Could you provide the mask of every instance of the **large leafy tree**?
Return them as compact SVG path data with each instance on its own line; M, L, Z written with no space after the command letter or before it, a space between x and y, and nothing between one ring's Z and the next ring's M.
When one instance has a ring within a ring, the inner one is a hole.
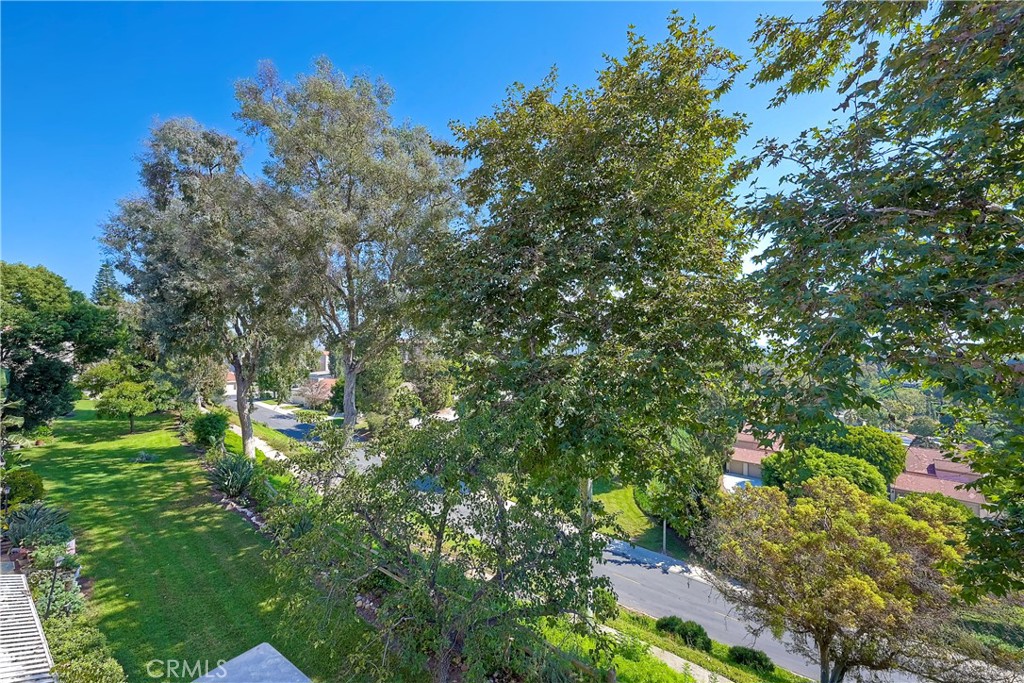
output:
M293 225L292 256L301 265L302 298L297 301L319 326L321 339L334 356L344 387L343 406L346 426L353 427L357 418L357 381L367 364L394 346L402 329L410 285L408 275L421 258L423 248L439 233L445 232L459 207L452 182L460 167L453 158L440 155L438 146L424 128L394 124L388 111L393 94L387 84L343 76L325 59L320 59L313 72L292 83L282 82L271 64L264 64L254 79L240 81L235 89L240 107L238 116L247 132L264 137L272 154L266 170L277 186L292 193L301 206L300 219Z
M579 517L552 514L563 491L532 478L514 452L485 436L466 432L466 421L448 422L427 418L419 428L410 429L397 419L372 446L385 456L367 469L354 468L348 440L340 427L325 424L317 429L322 442L317 457L332 464L331 473L342 472L340 484L325 491L322 503L309 514L305 533L296 538L293 515L284 515L277 528L288 550L278 569L305 577L318 585L318 594L294 594L291 607L305 615L310 600L327 600L331 614L350 619L354 605L373 610L375 628L369 637L383 641L387 647L368 649L385 652L385 667L394 672L398 659L422 667L428 658L434 681L485 680L493 674L533 680L546 648L540 628L540 617L584 612L590 591L607 587L607 580L590 576L591 557L601 549L600 538L579 533ZM324 624L297 623L297 627L310 629L309 637L319 644ZM365 659L363 651L349 654L354 664Z
M905 470L907 448L897 436L887 433L876 427L866 426L819 426L787 435L787 445L799 448L810 446L818 447L822 450L860 459L869 464L882 474L886 484L890 484Z
M731 212L728 161L745 126L741 118L723 113L717 105L742 67L734 54L714 45L707 33L673 14L667 40L653 45L631 33L626 56L609 60L593 88L557 90L553 76L534 89L516 85L491 115L455 129L471 168L462 188L478 219L433 258L435 283L426 307L444 315L442 329L451 346L447 355L466 362L468 378L459 407L460 420L486 419L533 471L580 483L585 508L589 508L589 481L609 473L641 481L674 453L669 441L681 428L696 435L710 427L700 409L708 392L734 371L743 355L744 290L739 275L746 241Z
M876 467L859 458L823 450L814 446L801 449L783 450L772 454L762 462L764 484L784 489L789 495L799 495L805 482L820 476L838 477L850 482L866 493L883 497L887 491L886 481Z
M784 415L770 420L777 426L862 402L856 386L862 360L886 364L896 377L919 379L940 390L948 407L944 427L950 449L972 422L988 424L992 438L967 456L983 477L974 485L987 495L994 515L973 521L967 578L979 589L1003 592L1024 587L1024 489L1019 464L1024 453L1024 264L1022 170L1024 163L1024 6L1018 3L828 3L822 13L803 23L786 17L761 18L754 41L761 66L756 82L781 82L775 104L782 105L790 96L837 85L843 117L828 127L808 131L792 144L766 140L754 164L782 165L788 170L779 189L758 195L748 215L756 235L767 241L756 280L765 303L763 328L771 336L785 376L801 378L774 394Z
M0 348L0 362L7 375L6 395L11 404L3 412L20 418L25 429L31 429L71 410L76 393L71 381L77 369L104 356L118 343L116 314L90 303L82 293L72 290L61 277L41 266L1 263L0 268L0 325L4 341Z
M296 268L280 247L291 235L286 200L266 185L246 179L240 171L241 156L235 139L201 127L192 120L175 119L155 127L140 169L146 196L123 201L105 229L103 240L128 280L128 291L140 300L142 329L156 337L160 355L181 355L198 359L227 360L236 375L237 405L246 455L254 454L249 398L260 370L308 343L295 311Z
M775 487L746 488L722 499L700 541L709 564L718 572L717 586L747 620L778 635L788 631L792 650L820 664L820 683L839 683L849 676L871 677L876 673L900 668L935 680L1012 680L1011 671L989 667L978 659L998 655L981 648L969 650L948 648L950 643L968 642L970 638L954 637L956 587L953 572L964 551L963 523L970 514L963 506L925 498L910 498L897 504L865 493L841 478L818 477L803 483L803 496L791 501Z

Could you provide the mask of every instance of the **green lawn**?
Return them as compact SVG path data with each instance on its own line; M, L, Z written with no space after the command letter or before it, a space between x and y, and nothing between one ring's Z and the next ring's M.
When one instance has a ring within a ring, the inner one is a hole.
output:
M623 536L640 547L660 552L662 548L662 527L661 522L646 515L636 504L631 486L618 486L606 480L599 480L594 482L594 499L601 502L607 512L616 515L616 520L621 529ZM667 534L667 552L670 556L687 561L692 559L692 554L688 546L670 527Z
M290 589L275 580L261 555L270 544L239 516L216 506L196 457L178 443L168 418L154 415L137 421L138 434L127 435L127 421L98 421L89 402L79 402L75 417L55 423L56 442L29 451L30 467L45 479L47 499L70 510L83 566L83 576L94 581L89 608L132 681L147 681L146 662L152 659L210 660L229 659L266 640L312 677L322 680L338 680L343 669L329 660L356 647L365 627L357 623L338 633L330 652L311 650L301 638L285 634L282 599ZM142 449L158 456L152 464L131 462Z
M809 683L808 679L776 666L773 674L766 676L757 673L748 667L735 664L728 659L728 646L713 640L712 653L707 653L687 647L678 637L659 631L655 628L655 620L644 615L620 607L619 616L608 622L609 626L625 634L639 639L644 642L670 652L711 672L729 679L735 683Z

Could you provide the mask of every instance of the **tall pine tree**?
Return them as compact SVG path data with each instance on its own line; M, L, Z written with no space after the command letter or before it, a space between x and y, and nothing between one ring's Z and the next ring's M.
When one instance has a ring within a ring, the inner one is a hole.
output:
M109 262L104 262L101 266L96 276L91 294L91 299L95 304L103 306L114 306L123 301L123 297L120 285L116 279L113 265Z

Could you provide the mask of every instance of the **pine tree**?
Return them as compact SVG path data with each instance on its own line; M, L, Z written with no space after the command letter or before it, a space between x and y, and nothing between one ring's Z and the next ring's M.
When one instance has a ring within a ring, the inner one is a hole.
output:
M91 299L95 304L103 306L113 306L121 302L123 299L121 288L116 278L113 265L109 262L104 262L101 266L95 279L91 295Z

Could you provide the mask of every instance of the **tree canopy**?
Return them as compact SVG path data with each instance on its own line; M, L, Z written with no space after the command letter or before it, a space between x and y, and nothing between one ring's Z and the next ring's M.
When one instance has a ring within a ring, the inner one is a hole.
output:
M882 475L885 484L890 484L905 470L907 449L899 437L885 432L878 428L869 426L825 425L800 431L787 438L787 447L791 445L797 449L814 446L822 450L859 459L873 466Z
M254 454L248 397L260 371L308 344L309 332L295 312L298 273L294 263L280 257L280 244L291 238L286 198L265 184L249 180L240 171L241 156L236 140L186 119L172 119L154 128L140 169L147 195L125 200L105 228L103 240L120 269L128 278L128 291L140 301L143 328L157 337L161 353L173 351L192 359L228 360L236 376L238 410L246 454Z
M264 137L271 152L265 171L279 189L288 191L300 204L299 220L291 226L290 257L301 265L302 291L296 302L317 325L324 345L336 356L346 391L343 402L346 425L354 427L357 409L356 392L358 377L368 363L396 345L409 299L409 278L428 243L447 230L460 209L453 181L461 167L423 127L394 124L389 111L393 94L388 84L340 74L326 58L319 59L313 73L301 76L296 83L283 82L271 64L263 63L255 78L240 81L236 86L238 117L247 133Z
M651 44L631 33L625 57L608 59L593 89L566 88L560 96L553 75L533 89L515 85L493 114L454 129L470 167L462 189L476 218L434 257L433 283L426 305L442 316L449 356L466 362L467 384L459 408L460 420L481 416L507 429L508 443L539 471L580 479L618 472L649 476L654 461L670 457L670 439L681 427L696 432L706 428L698 409L707 390L737 368L744 351L744 288L739 276L746 243L731 211L728 160L745 125L741 117L724 114L717 105L742 67L736 55L713 44L709 34L673 15L666 41Z
M883 671L896 668L920 672L950 672L958 666L972 666L956 654L929 644L929 635L943 630L952 617L957 588L952 575L964 552L962 524L969 511L918 499L900 505L868 494L841 478L819 477L804 482L801 496L791 500L777 487L749 487L722 498L701 541L708 562L723 578L714 582L745 618L779 636L785 629L792 637L792 650L820 664L820 683L838 683L858 671Z
M886 482L877 468L864 460L854 457L826 451L814 446L801 449L785 450L774 453L763 460L763 480L766 485L779 487L793 497L801 494L804 483L811 479L821 476L826 476L842 478L856 486L861 490L871 495L884 496L887 492Z
M0 362L8 374L5 390L10 405L3 412L23 418L23 429L31 429L71 410L77 392L71 381L77 369L104 356L118 343L116 314L93 305L82 293L71 289L61 277L41 266L31 267L21 264L0 263L0 326L3 330L3 343L0 349Z
M974 521L968 579L982 591L1024 588L1024 558L1020 550L1024 487L1014 466L1022 452L1014 436L1024 422L1024 277L1022 166L1024 162L1024 93L1019 86L1024 76L1024 8L1018 3L942 3L832 3L806 23L787 17L762 17L753 41L760 66L755 82L780 82L776 105L801 93L837 86L842 117L827 127L807 131L792 144L766 139L752 165L782 165L786 172L777 190L757 192L746 214L755 235L767 241L755 280L764 294L762 324L787 375L804 381L786 384L776 395L777 425L864 402L856 384L862 360L885 363L897 377L921 380L942 389L945 402L954 408L943 418L947 447L953 451L973 422L994 425L994 438L967 456L983 477L973 485L987 495L996 515Z

